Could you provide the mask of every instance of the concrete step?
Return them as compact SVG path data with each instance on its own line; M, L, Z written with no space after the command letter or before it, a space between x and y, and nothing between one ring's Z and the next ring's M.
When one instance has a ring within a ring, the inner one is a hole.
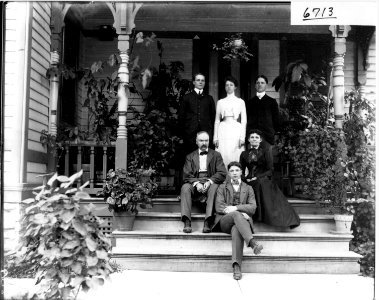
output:
M289 203L294 207L295 211L299 214L325 214L325 209L316 204L314 200L310 200L294 198L288 198ZM170 196L159 196L153 200L154 206L150 211L161 212L180 212L180 200L178 197ZM194 203L193 208L193 212L199 213L203 211L203 207Z
M187 255L214 255L230 253L231 249L231 236L223 233L215 233L205 234L196 232L190 234L169 232L133 231L128 232L114 231L113 236L115 240L115 246L112 251L115 253L127 253L131 252L142 253L164 254L167 253ZM319 234L311 234L268 232L263 232L254 234L255 239L264 246L262 255L299 255L304 253L318 255L329 255L345 253L349 252L349 243L353 236L349 235Z
M180 201L177 196L160 196L153 199L153 207L150 209L140 209L140 211L151 212L180 212ZM316 204L315 201L311 200L293 198L289 198L288 200L294 208L298 214L324 214L326 213L325 209ZM92 197L94 198L84 199L82 201L83 204L93 203L96 207L97 215L102 216L112 216L112 213L108 211L107 205L102 198ZM204 212L203 206L195 204L192 210L195 213L200 213Z
M349 252L338 255L317 255L313 254L285 255L263 255L256 256L245 253L242 265L242 273L268 273L270 274L281 273L294 274L292 273L311 274L358 274L360 270L358 262L359 256L353 252ZM116 261L127 269L136 270L198 272L232 272L231 259L231 249L228 254L197 255L175 254L168 253L160 254L149 254L134 252L115 252L111 255Z
M172 212L174 213L158 212L141 212L137 215L133 230L167 232L182 232L183 226L180 213ZM328 233L332 230L335 230L335 223L332 215L318 215L300 214L301 224L297 228L293 229L272 226L261 223L255 222L254 227L256 232L312 232L319 232ZM192 214L192 227L194 232L201 232L203 228L204 214Z

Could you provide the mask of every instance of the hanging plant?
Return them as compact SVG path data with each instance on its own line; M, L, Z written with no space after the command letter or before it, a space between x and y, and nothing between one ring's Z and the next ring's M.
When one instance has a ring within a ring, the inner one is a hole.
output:
M215 44L213 44L213 49L217 51L221 51L222 52L224 56L222 57L226 60L239 59L246 61L250 61L248 60L254 55L250 53L248 47L242 38L242 33L238 33L233 35L229 38L225 38L225 40L223 43L222 47L219 47Z

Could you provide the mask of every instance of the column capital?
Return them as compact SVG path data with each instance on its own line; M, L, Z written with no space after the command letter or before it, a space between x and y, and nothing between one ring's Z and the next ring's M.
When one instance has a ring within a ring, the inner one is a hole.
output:
M115 5L115 21L113 25L114 29L115 28L118 35L129 34L131 34L133 29L135 28L135 17L138 11L142 6L144 4L140 3L120 2L116 2Z
M350 30L351 30L351 26L347 25L333 25L329 26L329 31L331 31L333 37L336 38L345 38L347 37Z

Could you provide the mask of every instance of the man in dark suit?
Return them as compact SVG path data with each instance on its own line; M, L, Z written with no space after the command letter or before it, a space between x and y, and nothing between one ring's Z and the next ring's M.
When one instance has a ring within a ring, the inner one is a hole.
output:
M179 109L178 118L182 130L185 154L187 154L193 151L197 148L195 142L197 132L202 131L206 131L210 136L210 141L213 141L213 130L214 126L216 109L215 108L215 103L212 96L204 94L205 80L205 75L198 73L194 75L193 83L194 85L194 90L184 96Z
M242 278L241 267L243 255L243 241L247 246L252 248L254 254L258 254L262 251L263 247L253 239L253 223L252 218L257 206L256 203L253 188L241 181L242 171L242 165L238 162L231 162L228 166L228 170L229 176L226 182L219 186L217 192L215 208L216 214L215 224L212 229L214 231L221 231L232 235L232 257L233 275L234 279L238 280Z
M207 132L202 131L197 133L196 142L198 149L187 155L183 169L183 184L180 195L181 201L181 213L184 224L183 232L188 233L192 233L191 222L191 216L192 202L193 198L200 198L200 201L206 201L206 211L203 232L208 234L211 230L211 223L213 215L213 211L214 201L218 185L224 181L226 176L226 170L222 159L221 154L209 148L209 136Z
M247 125L246 127L247 133L253 129L257 129L263 132L265 142L272 146L275 142L274 135L275 137L275 132L279 130L279 109L276 100L268 96L265 91L267 87L268 81L267 77L263 75L258 75L255 82L256 91L257 91L256 95L246 103L247 121Z

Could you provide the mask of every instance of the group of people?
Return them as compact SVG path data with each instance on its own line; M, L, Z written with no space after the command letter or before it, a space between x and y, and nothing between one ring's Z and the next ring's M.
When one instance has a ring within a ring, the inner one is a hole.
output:
M273 164L272 147L274 143L274 136L279 124L279 112L276 100L265 94L268 81L264 75L259 75L255 82L257 95L246 102L235 95L238 84L237 80L230 76L225 79L226 98L220 99L216 106L212 96L204 94L205 78L203 74L198 73L193 77L194 90L184 96L179 112L179 120L183 128L185 149L190 153L186 156L183 168L183 183L180 194L181 204L181 214L184 225L183 232L192 233L191 220L192 203L196 201L204 204L205 208L204 233L219 231L231 234L232 238L232 255L233 277L237 280L242 278L241 268L243 253L243 242L252 249L254 254L260 254L263 248L253 237L253 220L274 226L294 228L300 224L299 217L273 180Z

